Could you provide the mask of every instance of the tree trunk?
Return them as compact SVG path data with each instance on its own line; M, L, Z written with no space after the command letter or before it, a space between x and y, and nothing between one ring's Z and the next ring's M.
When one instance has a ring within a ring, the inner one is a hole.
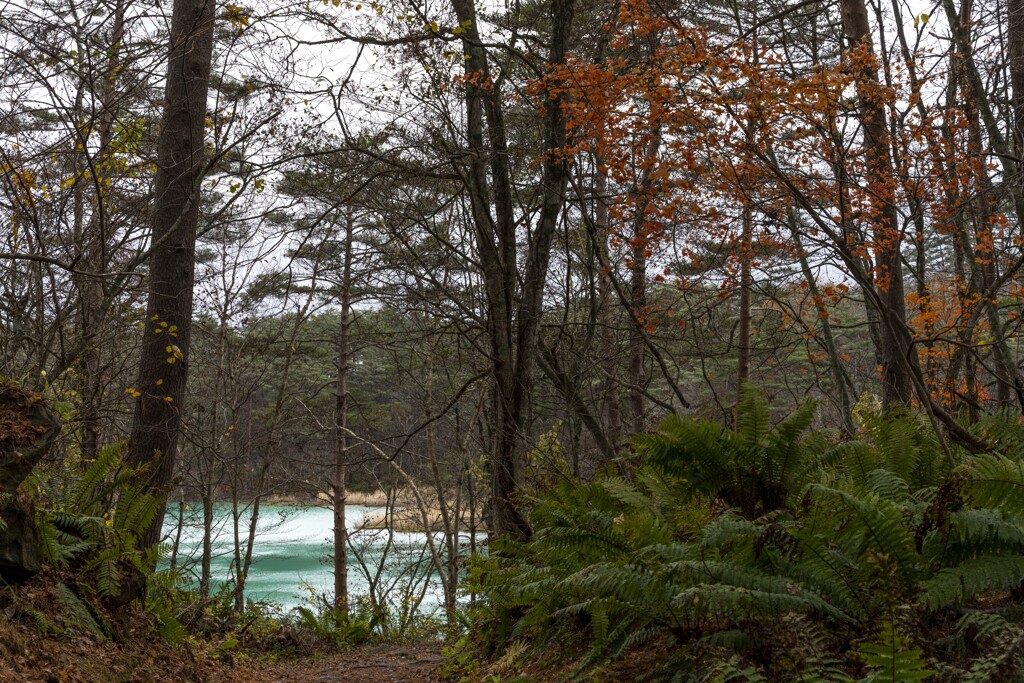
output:
M628 394L629 417L628 426L631 433L639 433L645 431L645 400L644 391L647 384L644 371L645 343L641 326L646 325L647 309L646 287L647 261L646 253L647 241L642 234L635 234L635 243L631 251L630 282L630 306L640 321L630 328L628 376L630 388ZM641 227L641 220L637 219L636 226L638 233Z
M743 202L741 235L739 255L740 265L739 317L737 335L738 347L737 398L749 379L751 358L751 349L752 289L753 283L751 262L752 258L753 212L749 197L745 197ZM737 399L737 425L739 418L739 399Z
M837 393L836 397L845 435L850 438L854 437L856 430L852 415L852 402L850 398L850 381L842 363L832 330L827 309L826 309L802 242L802 237L798 229L795 211L790 210L787 220L802 272L815 305L816 317L821 329L821 339L827 355L832 379Z
M336 439L334 485L334 574L335 608L347 614L348 609L347 550L348 538L345 507L347 495L346 480L347 456L347 418L349 397L348 386L348 376L350 355L349 340L352 275L352 238L353 222L350 216L346 222L341 293L340 325L337 346L337 384L335 414L336 428Z
M491 486L490 531L495 536L523 540L530 538L531 528L519 506L517 494L522 477L521 448L527 432L525 414L543 308L542 300L557 221L564 203L564 192L568 179L568 159L558 152L566 143L565 121L561 106L563 94L555 92L545 103L543 126L546 152L542 168L540 217L529 241L520 287L517 255L518 249L506 137L500 88L493 82L477 27L477 16L472 0L451 0L459 22L466 28L461 35L466 68L466 137L468 147L464 180L469 196L485 290L495 401L494 421L495 445L490 461ZM552 33L548 65L565 63L575 0L552 0Z
M608 242L611 232L611 226L607 196L608 190L607 173L601 170L602 161L598 158L595 185L595 220L597 228L597 235L594 241L594 249L600 251L597 255L598 281L598 311L597 318L601 351L601 365L604 376L602 383L604 423L608 440L615 451L623 445L623 429L621 401L617 376L619 366L613 319L613 288L610 271L603 265L610 262Z
M204 484L202 500L203 512L203 533L199 592L201 598L205 599L210 596L212 565L213 528L214 518L213 495L212 485Z
M169 58L162 125L159 136L153 210L148 300L137 390L142 395L138 397L127 459L132 466L146 466L147 489L162 495L172 478L188 372L195 266L195 244L199 213L199 191L205 163L205 123L212 54L215 6L212 0L175 0L172 14ZM159 541L164 507L141 539L143 546Z
M883 404L887 407L910 404L912 381L910 375L910 339L907 331L902 262L900 251L901 237L897 211L891 194L895 185L886 112L882 98L882 86L879 82L865 0L840 0L843 28L851 49L865 48L867 59L859 70L856 85L866 156L868 191L871 200L875 259L875 280L883 310L879 311L881 321L881 353L883 368Z
M1021 152L1024 148L1024 0L1007 0L1007 43L1011 90L1011 106L1013 114L1013 133L1014 147L1018 159L1017 164L1019 173L1024 171L1024 160L1020 159ZM1020 185L1024 177L1018 176L1015 180L1015 184Z

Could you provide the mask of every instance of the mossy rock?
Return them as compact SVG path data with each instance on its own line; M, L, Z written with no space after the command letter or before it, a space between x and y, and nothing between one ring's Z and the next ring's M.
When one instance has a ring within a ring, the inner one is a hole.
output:
M61 421L48 407L40 394L26 390L10 382L0 382L0 492L13 495L20 485L29 475L32 469L48 450L60 432Z
M39 572L42 562L42 545L30 506L12 496L0 493L0 579L8 583L16 583L27 579Z
M29 475L33 467L49 450L60 431L60 420L46 405L41 395L22 388L13 383L0 381L0 581L14 583L28 579L40 570L42 561L42 545L35 525L32 507L26 496L19 494L19 487Z

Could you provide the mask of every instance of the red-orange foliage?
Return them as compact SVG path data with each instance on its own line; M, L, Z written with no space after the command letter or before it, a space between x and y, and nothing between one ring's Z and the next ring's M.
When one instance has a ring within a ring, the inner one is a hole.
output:
M808 66L796 77L780 56L752 41L714 34L702 27L672 25L643 0L623 1L616 22L609 24L611 55L600 63L577 56L547 76L542 89L568 93L569 154L592 153L617 191L610 200L613 246L643 247L648 256L672 239L673 257L698 266L704 245L714 244L728 253L718 281L731 290L740 259L790 258L793 246L788 230L775 231L794 208L806 217L806 239L828 246L827 261L862 286L888 290L890 274L875 265L874 256L902 245L916 221L938 235L951 234L953 224L977 194L984 161L968 142L968 122L962 109L921 105L923 82L907 83L902 69L893 69L893 87L855 80L866 69L877 69L872 53L863 46L849 50L837 64ZM940 392L955 345L963 343L967 321L974 326L966 338L979 334L976 294L949 278L938 284L933 276L917 273L923 285L907 301L915 344L932 374L929 381L937 399L951 403L955 398ZM864 138L855 134L854 85L859 96L882 104L899 125L892 137L892 178L872 174ZM997 214L977 231L977 259L990 259L1007 219ZM746 203L756 208L758 231L750 253L740 253L740 210ZM895 203L902 217L897 226L880 220L880 211ZM834 301L847 292L828 287L824 294ZM806 322L812 331L817 315Z

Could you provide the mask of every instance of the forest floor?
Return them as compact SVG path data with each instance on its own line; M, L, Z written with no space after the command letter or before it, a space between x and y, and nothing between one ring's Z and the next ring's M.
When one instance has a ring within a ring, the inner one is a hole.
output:
M285 630L276 648L253 651L228 646L224 639L192 637L174 649L157 634L155 618L134 604L107 609L86 586L75 582L69 574L60 575L48 570L18 587L0 586L0 683L432 683L442 680L435 672L443 662L441 642L429 641L413 645L371 644L332 652L312 651Z
M443 661L439 646L369 645L331 654L281 657L276 659L244 658L231 662L181 650L171 651L156 642L148 648L139 643L133 645L98 642L91 639L43 638L23 645L18 655L0 658L0 683L427 683L434 683L441 680L435 671Z
M357 647L341 653L316 657L307 657L263 663L258 662L221 669L208 678L209 683L291 683L295 682L326 683L429 683L441 680L434 672L443 661L439 646L427 645L413 646L378 645Z

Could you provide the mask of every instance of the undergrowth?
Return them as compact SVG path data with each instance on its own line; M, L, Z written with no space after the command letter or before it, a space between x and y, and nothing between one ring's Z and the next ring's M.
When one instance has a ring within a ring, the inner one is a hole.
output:
M883 417L863 410L861 440L840 442L810 429L815 410L809 403L773 427L765 398L753 389L744 392L735 431L709 421L680 416L668 417L654 434L635 437L631 453L616 470L585 484L563 483L532 500L533 540L506 544L473 564L472 589L486 594L474 631L453 652L455 665L469 672L476 657L499 662L511 652L524 663L546 651L577 651L581 641L587 645L570 668L573 677L592 676L619 661L654 651L665 653L645 677L677 681L815 681L1016 680L1024 669L1024 602L1024 439L1015 419L994 417L980 426L995 449L984 454L957 454L953 467L927 423L913 413Z
M226 583L211 597L202 599L185 570L159 568L167 548L140 546L139 539L161 509L161 499L142 490L142 470L124 465L121 445L103 447L94 460L81 462L73 458L57 465L37 468L28 482L28 491L34 501L45 562L78 593L91 594L113 609L140 598L156 632L171 645L204 646L221 658L232 661L240 654L284 656L365 643L386 630L388 614L375 614L366 604L356 601L350 614L335 610L322 601L282 614L278 605L247 600L242 610L236 608L232 583ZM85 609L79 603L69 603L74 610ZM39 627L46 633L56 632L51 628Z

